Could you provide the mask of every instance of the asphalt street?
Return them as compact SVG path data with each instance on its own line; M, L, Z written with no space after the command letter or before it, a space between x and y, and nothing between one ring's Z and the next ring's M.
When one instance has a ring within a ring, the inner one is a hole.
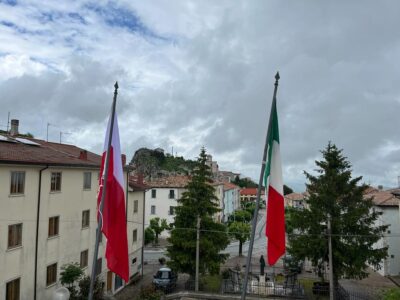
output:
M254 242L253 249L252 257L258 258L262 255L266 256L266 247L265 226L266 222L265 215L265 210L260 210L257 221L256 233ZM153 263L158 262L159 257L165 257L165 248L156 249L152 248L153 249L145 249L144 253L144 257L145 261L149 263ZM239 251L239 241L233 241L221 252L228 254L231 258L237 256ZM250 242L248 241L243 244L242 253L243 251L243 256L247 256Z

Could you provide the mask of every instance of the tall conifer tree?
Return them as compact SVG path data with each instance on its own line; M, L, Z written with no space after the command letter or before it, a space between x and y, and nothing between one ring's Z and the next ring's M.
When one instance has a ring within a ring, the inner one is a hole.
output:
M380 214L374 210L372 200L363 197L367 186L358 184L363 177L351 178L351 165L336 146L330 143L322 152L323 160L315 162L317 166L316 175L304 172L308 180L307 189L309 195L307 202L307 208L300 210L291 210L288 227L292 229L289 239L290 244L289 251L293 256L299 259L309 259L316 266L322 267L324 263L328 263L328 245L326 233L328 214L331 218L334 283L336 287L340 278L348 278L361 279L368 276L367 270L368 265L378 268L380 263L387 255L387 248L375 248L374 244L381 238L388 226L376 226L375 222Z
M192 178L186 187L186 191L178 201L175 219L171 232L171 236L168 240L171 245L167 249L167 254L170 258L168 265L178 272L187 273L194 277L195 271L196 245L196 228L197 216L200 216L201 221L200 226L200 258L199 271L203 274L208 272L212 274L219 272L220 264L226 260L226 255L219 253L228 246L229 240L225 225L214 221L214 215L219 211L218 206L218 200L215 194L215 189L212 185L211 173L206 163L206 152L203 147L197 161L197 165L192 175Z

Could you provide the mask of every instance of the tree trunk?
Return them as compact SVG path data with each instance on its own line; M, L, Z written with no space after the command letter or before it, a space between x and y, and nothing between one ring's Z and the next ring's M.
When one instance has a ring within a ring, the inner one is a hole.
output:
M242 256L242 243L243 242L239 241L239 256Z

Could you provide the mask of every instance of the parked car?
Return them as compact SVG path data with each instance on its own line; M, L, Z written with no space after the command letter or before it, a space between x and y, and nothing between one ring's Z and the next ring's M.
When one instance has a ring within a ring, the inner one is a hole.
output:
M165 291L171 291L176 287L177 279L178 276L171 269L167 267L163 267L158 270L158 271L153 277L153 283L156 289L161 289Z

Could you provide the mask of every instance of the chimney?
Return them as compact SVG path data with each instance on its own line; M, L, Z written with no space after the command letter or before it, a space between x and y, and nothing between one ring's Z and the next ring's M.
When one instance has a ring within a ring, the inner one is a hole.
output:
M79 159L86 160L87 160L87 150L81 150L80 152Z
M126 155L125 154L121 154L122 166L125 166L126 164Z
M11 122L11 127L10 134L11 136L15 136L19 134L18 132L19 120L15 119L12 119Z

